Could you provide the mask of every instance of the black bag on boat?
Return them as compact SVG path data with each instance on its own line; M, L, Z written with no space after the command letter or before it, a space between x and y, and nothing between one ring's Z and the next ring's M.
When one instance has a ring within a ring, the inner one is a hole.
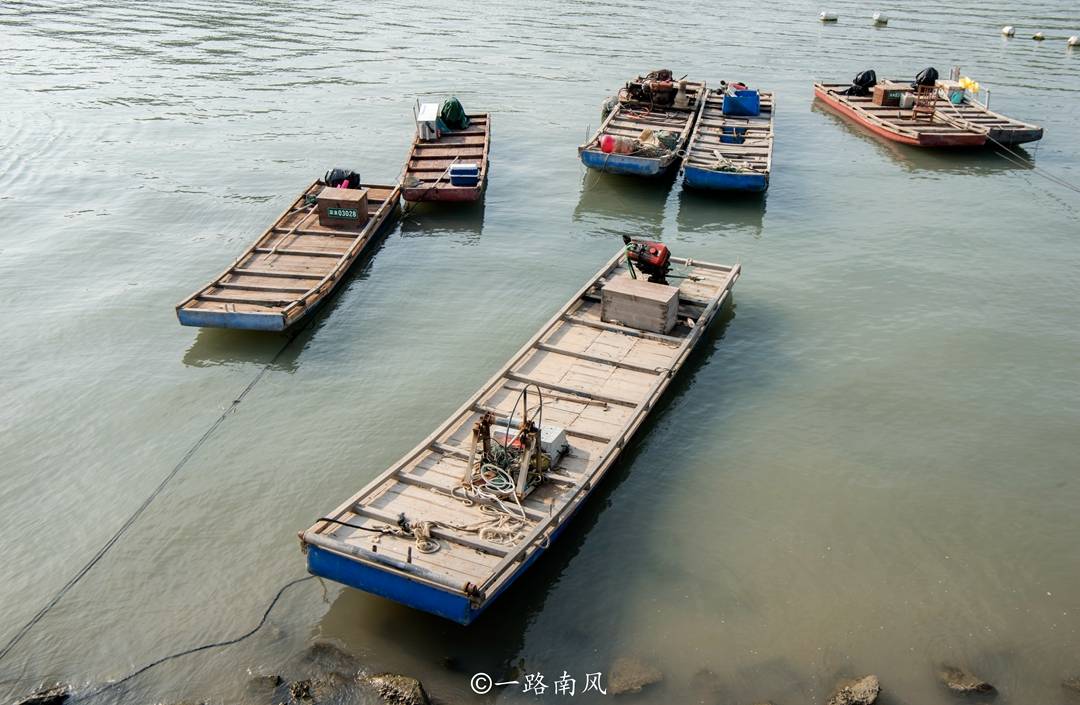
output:
M935 85L938 79L939 75L936 69L932 67L928 67L918 73L912 86L914 88L921 86L931 86Z
M348 187L353 189L360 188L361 184L360 176L354 171L342 168L334 168L326 173L323 180L326 185L333 187L338 187L347 180L348 182Z
M876 72L872 69L858 73L849 88L840 93L844 95L861 96L870 95L870 89L874 87L877 83Z

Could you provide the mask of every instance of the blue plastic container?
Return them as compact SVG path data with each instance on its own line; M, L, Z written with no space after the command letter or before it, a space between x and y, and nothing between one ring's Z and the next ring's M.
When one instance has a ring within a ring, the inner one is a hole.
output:
M740 144L745 141L746 128L726 125L721 128L721 134L720 138L722 143Z
M479 165L472 163L453 164L450 168L450 179L452 186L473 187L478 185L479 181Z
M760 113L760 98L758 90L736 90L734 96L729 95L725 95L723 101L723 111L724 115L749 117L758 116Z

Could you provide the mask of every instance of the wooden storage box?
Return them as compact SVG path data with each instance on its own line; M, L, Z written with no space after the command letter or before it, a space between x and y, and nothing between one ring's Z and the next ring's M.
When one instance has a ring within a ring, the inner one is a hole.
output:
M877 83L873 88L872 99L873 104L881 106L899 106L901 96L906 90L910 91L910 87L899 84L887 82Z
M330 187L326 187L318 194L317 201L319 225L331 227L354 226L362 225L367 220L367 189L345 189Z
M641 330L665 334L671 331L676 322L679 297L678 288L670 286L649 282L642 278L634 279L628 276L622 276L611 279L601 290L601 319L605 322L618 324Z

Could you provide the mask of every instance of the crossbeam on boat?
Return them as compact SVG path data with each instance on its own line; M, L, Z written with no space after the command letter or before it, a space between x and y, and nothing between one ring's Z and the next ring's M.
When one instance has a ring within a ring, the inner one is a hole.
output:
M505 377L529 385L534 385L567 394L579 396L584 399L600 401L631 407L636 407L639 402L623 398L591 392L568 386L542 380L515 372L509 371L505 373Z
M610 437L598 434L572 429L574 428L563 427L563 431L568 435L599 443L606 444L612 441ZM504 419L510 417L507 413L489 405L482 404L477 404L473 405L472 410L482 413L490 413L496 417Z
M291 278L314 279L322 279L324 275L307 272L283 270L235 267L229 273L244 275L266 277Z
M355 239L360 231L337 231L325 230L303 229L293 229L281 227L274 227L273 233L296 235L322 236L337 237Z
M420 488L436 491L444 496L451 491L435 483L430 482L406 472L400 472L395 477L402 482ZM495 502L475 495L468 498L471 502L496 508L502 508ZM530 508L521 506L527 518L538 520L548 515ZM566 476L556 476L551 479L556 481L565 480L573 482L573 479Z
M459 535L434 525L430 530L432 536L493 555L503 557L509 554L510 550L504 547L468 537ZM398 517L389 514L369 506L354 505L351 510L354 514L383 522L394 528L398 525Z
M534 347L539 350L552 353L576 358L582 360L647 374L658 374L666 372L668 368L652 367L647 367L577 351L542 342L538 342Z
M199 294L195 297L199 300L223 303L243 304L274 307L287 305L293 302L295 299L246 298L212 294Z
M271 292L300 293L305 293L309 291L311 287L296 287L282 286L264 285L240 283L226 282L219 282L214 285L218 288L250 291Z
M572 323L585 326L624 334L679 346L682 342L681 338L641 330L620 325L603 322L599 320L594 320L571 314L564 314L562 318Z
M333 252L318 250L312 250L285 248L281 247L273 248L260 247L252 249L254 252L262 254L274 254L296 256L329 257L340 259L345 256L349 252Z

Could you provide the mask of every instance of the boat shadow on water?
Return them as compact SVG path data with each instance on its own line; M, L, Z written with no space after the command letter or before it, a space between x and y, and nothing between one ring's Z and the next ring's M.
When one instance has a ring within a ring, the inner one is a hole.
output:
M679 192L677 218L679 233L702 233L722 236L748 234L756 239L761 237L763 230L763 221L766 210L767 192L755 193L725 192L706 192L684 188Z
M1034 160L1031 153L1019 146L1010 146L1007 150L990 147L936 149L932 148L908 146L877 137L868 130L850 122L815 100L811 107L812 112L822 114L837 126L863 141L873 145L883 154L909 172L928 174L986 176L1012 171L1026 171L1034 168Z
M421 237L435 238L450 236L457 238L461 244L474 245L479 243L483 230L485 214L485 197L482 196L478 201L457 203L425 203L407 204L404 210L400 227L401 236L406 238Z
M268 332L206 327L200 328L193 341L182 357L183 364L192 367L236 366L253 364L268 365L271 370L291 373L298 369L300 355L338 306L346 291L358 281L369 278L376 257L383 247L388 236L398 228L388 223L374 243L363 253L330 296L322 300L316 309L294 329L286 332Z
M416 675L436 693L462 689L470 674L481 672L489 673L497 680L528 671L529 666L523 662L526 633L530 625L543 616L546 600L554 594L576 556L581 553L589 535L612 502L613 495L629 477L639 455L646 449L649 435L659 425L671 420L666 418L671 407L692 390L695 380L719 346L736 314L734 299L722 312L676 378L601 483L558 538L529 569L528 579L518 580L471 625L464 626L358 590L344 589L337 595L316 630L320 635L339 640L355 652L378 654L377 659L394 659L370 664L372 668L398 670ZM583 644L604 640L602 635L584 631L572 624L560 623L564 637ZM603 648L602 658L611 657Z
M587 169L583 177L580 198L573 215L574 222L592 226L592 233L606 237L615 234L631 233L638 237L660 239L665 208L676 180L677 169L672 168L667 174L653 178L611 174Z

